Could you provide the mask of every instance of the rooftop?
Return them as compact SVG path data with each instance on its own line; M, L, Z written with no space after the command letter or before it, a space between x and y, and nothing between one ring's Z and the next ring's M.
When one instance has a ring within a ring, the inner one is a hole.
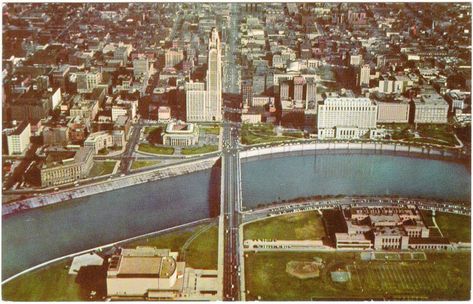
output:
M194 124L190 123L186 123L178 121L179 122L172 122L167 125L166 129L166 133L182 134L185 133L193 133L195 129L194 126Z

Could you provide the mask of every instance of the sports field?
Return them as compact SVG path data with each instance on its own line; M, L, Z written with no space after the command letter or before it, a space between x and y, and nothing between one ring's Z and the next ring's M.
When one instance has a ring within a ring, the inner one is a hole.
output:
M247 293L247 300L320 300L407 299L442 300L465 300L469 298L470 288L470 252L459 252L427 253L427 260L413 260L361 261L359 253L319 253L260 252L245 254L245 273ZM325 267L321 270L319 278L300 280L289 275L285 270L286 263L292 260L303 261L313 261L315 256L323 259ZM345 283L338 283L332 282L330 272L345 268L351 272L351 280Z

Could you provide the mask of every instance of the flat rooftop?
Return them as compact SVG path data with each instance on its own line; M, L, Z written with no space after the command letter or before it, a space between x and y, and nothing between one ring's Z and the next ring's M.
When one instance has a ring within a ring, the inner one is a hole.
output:
M145 277L168 278L172 276L176 270L177 265L176 261L173 257L147 256L121 256L118 261L117 269L118 269L117 277Z
M154 275L158 276L160 270L162 258L160 257L143 257L123 256L120 261L119 271L118 275L126 274L141 275Z

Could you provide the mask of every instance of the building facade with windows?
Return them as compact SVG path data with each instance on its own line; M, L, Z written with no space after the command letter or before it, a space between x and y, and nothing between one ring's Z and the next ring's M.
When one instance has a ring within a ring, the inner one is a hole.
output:
M320 139L333 138L341 138L345 139L354 138L358 138L368 133L372 129L376 129L377 117L377 105L368 98L350 98L344 97L340 98L334 97L329 97L325 99L323 104L318 105L317 114L317 122L318 136Z
M31 131L31 125L27 121L23 121L6 135L7 139L8 151L8 155L20 155L24 153L28 147L30 143Z
M198 142L199 132L197 126L191 123L186 123L178 121L179 122L172 122L168 124L165 131L162 136L164 145L183 147L196 145Z
M69 150L58 150L46 152L46 159L39 164L40 175L41 179L41 186L46 187L55 186L72 182L87 178L90 171L93 165L93 158L94 152L92 147L81 147L80 149L75 151Z
M448 111L449 106L447 102L443 97L436 93L430 93L421 95L420 99L414 100L414 123L435 123L442 124L447 123L447 119Z

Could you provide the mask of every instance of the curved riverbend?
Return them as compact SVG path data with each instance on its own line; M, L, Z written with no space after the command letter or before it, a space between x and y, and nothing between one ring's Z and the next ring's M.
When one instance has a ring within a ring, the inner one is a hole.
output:
M139 185L66 202L52 206L26 211L3 219L2 245L3 249L2 270L3 280L26 269L55 258L154 231L160 230L209 217L209 202L218 183L212 176L211 169L194 173ZM470 200L470 173L465 166L457 163L426 159L414 159L405 157L386 155L358 154L354 152L332 151L328 154L318 153L307 156L272 157L257 161L246 161L242 164L243 194L245 206L252 208L260 203L319 194L360 194L373 195L400 194L406 196L444 198Z
M252 159L242 164L242 181L244 205L250 208L256 207L258 204L316 195L365 195L369 196L384 195L397 195L417 197L428 197L444 199L469 201L471 194L471 178L470 173L466 166L460 163L442 161L423 158L415 158L395 155L375 154L366 154L366 152L346 151L334 151L296 157L283 157L279 154L272 156L266 156L256 162Z
M33 266L55 258L139 235L180 225L209 217L210 213L209 203L212 194L208 190L219 185L209 185L211 178L211 170L198 172L103 193L41 208L37 208L3 218L2 231L2 280Z

